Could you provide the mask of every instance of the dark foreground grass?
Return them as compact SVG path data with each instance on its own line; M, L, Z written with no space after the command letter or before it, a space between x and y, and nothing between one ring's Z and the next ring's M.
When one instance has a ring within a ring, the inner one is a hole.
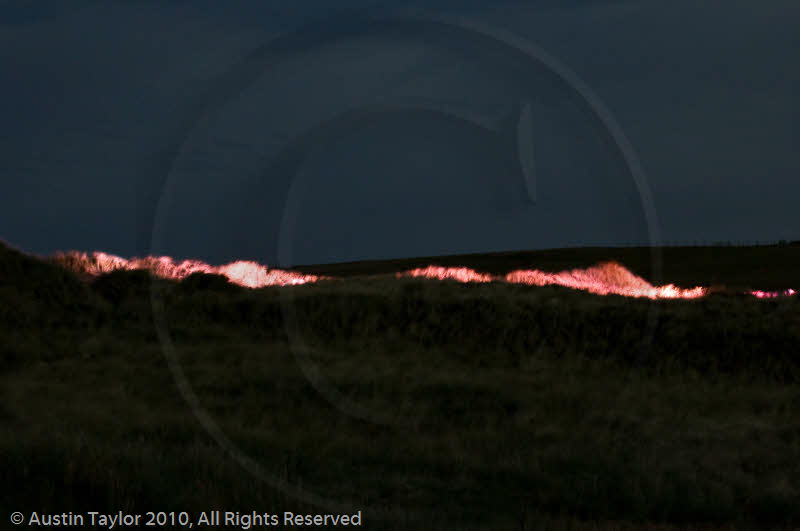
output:
M286 290L245 290L201 276L182 284L158 283L156 308L164 307L163 325L175 349L166 354L154 321L150 277L141 273L116 273L87 286L69 275L4 250L0 344L0 510L5 520L11 512L162 511L226 511L312 514L361 510L365 529L634 529L787 527L800 525L799 300L762 301L720 295L702 301L659 302L658 321L650 340L645 333L651 302L592 296L567 290L375 279L325 283ZM197 397L199 409L190 407L175 382L168 360L174 358ZM222 448L200 420L211 419L233 446ZM297 486L328 502L318 506L295 496ZM287 314L297 326L285 326Z

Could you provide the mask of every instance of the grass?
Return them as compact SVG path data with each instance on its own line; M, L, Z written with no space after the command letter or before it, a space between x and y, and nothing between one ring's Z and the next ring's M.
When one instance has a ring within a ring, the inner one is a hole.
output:
M661 301L652 339L645 334L651 302L589 295L564 289L387 279L379 266L374 276L293 288L245 290L201 274L182 284L157 282L164 320L154 319L149 276L136 272L116 272L88 284L52 266L0 247L0 475L4 480L0 512L173 511L226 511L312 514L362 510L365 529L706 529L800 526L800 326L799 299L762 300L720 295L696 301ZM234 446L221 447L178 389L161 341L168 332L175 357L201 408ZM335 505L315 505L293 495L297 486ZM295 326L286 326L285 315L294 316Z
M773 290L790 288L798 282L798 265L800 261L800 242L790 244L741 247L720 246L712 247L667 247L656 250L656 260L663 267L661 284L671 283L685 287L724 284L732 288ZM655 282L653 267L654 253L650 247L598 248L571 248L530 251L520 251L384 260L376 260L348 263L302 266L295 267L301 272L339 276L351 276L381 273L392 273L436 263L443 266L464 266L494 274L504 274L516 269L536 268L548 271L557 271L590 266L606 261L617 261L638 275Z

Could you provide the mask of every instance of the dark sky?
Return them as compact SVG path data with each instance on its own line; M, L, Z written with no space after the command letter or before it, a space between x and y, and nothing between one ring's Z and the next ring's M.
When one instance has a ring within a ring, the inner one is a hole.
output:
M95 1L7 0L0 2L0 238L31 252L49 253L59 249L103 250L126 256L156 252L220 262L248 257L271 263L301 263L562 246L647 243L653 233L646 205L617 142L578 93L528 54L470 31L440 29L436 24L368 23L352 9L378 17L412 5L386 2ZM424 2L431 15L454 17L513 34L541 48L582 79L613 116L641 162L661 237L667 241L703 241L800 239L800 107L800 4L796 1L607 1L455 2ZM522 172L519 157L532 156L533 166Z

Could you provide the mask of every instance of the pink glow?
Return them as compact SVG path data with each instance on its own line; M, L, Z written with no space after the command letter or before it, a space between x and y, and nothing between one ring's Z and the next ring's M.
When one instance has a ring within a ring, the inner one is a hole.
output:
M404 273L398 273L397 276L418 277L443 280L447 279L454 280L464 283L471 282L479 282L483 283L498 280L491 275L479 273L474 270L464 267L444 267L431 265L425 268L419 268L408 271Z
M411 270L404 273L398 273L397 276L421 277L436 279L452 279L462 282L485 282L498 281L539 286L556 285L582 290L601 295L615 294L630 297L645 297L653 299L698 298L707 294L706 288L698 287L690 289L684 289L671 285L654 287L642 278L635 275L618 263L608 262L584 269L576 269L554 273L545 272L537 270L517 270L502 276L495 277L464 267L448 267L433 266Z
M601 295L607 295L611 294L629 297L644 297L652 299L690 299L704 296L707 292L706 288L700 287L689 289L682 289L671 284L663 286L653 286L643 279L637 276L616 262L607 262L584 269L576 269L554 273L543 272L538 270L520 270L509 273L504 279L508 282L540 286L549 285L557 285L582 290Z
M220 266L213 266L197 260L185 260L177 263L171 257L151 257L127 259L100 252L90 254L72 251L67 253L61 253L54 257L56 261L77 273L92 276L98 276L116 270L147 270L158 277L173 280L182 280L194 273L216 274L225 276L230 282L244 287L253 288L272 286L298 285L316 281L323 277L315 275L305 275L293 272L270 268L251 261L239 261Z
M796 295L797 293L794 289L789 289L784 291L775 291L771 292L758 290L756 291L751 291L750 294L756 297L761 298L774 298L792 296Z
M616 262L606 262L584 269L575 269L553 273L536 270L519 270L511 272L504 276L495 276L465 267L445 267L432 265L397 273L396 277L409 277L482 283L503 282L536 286L557 285L601 295L617 295L636 298L665 299L693 299L706 296L710 291L705 287L681 288L674 285L654 286ZM194 273L218 274L226 277L232 283L249 288L298 285L316 282L326 277L270 268L252 261L238 261L216 267L197 260L174 261L171 257L151 257L127 259L101 252L87 253L71 251L55 255L54 261L77 273L94 277L116 270L147 270L158 277L179 281ZM774 298L798 295L794 289L781 291L752 291L748 293L758 298Z

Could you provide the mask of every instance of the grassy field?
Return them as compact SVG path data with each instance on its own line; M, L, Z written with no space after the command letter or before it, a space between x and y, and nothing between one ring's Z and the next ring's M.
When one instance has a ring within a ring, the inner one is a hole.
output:
M465 265L496 274L520 267L563 270L614 258L647 278L650 254L642 249L587 249L303 267L304 271L353 277L306 286L249 290L230 285L223 278L197 274L180 284L153 280L144 272L114 272L88 284L60 269L0 246L0 512L104 512L188 511L195 522L200 510L314 514L362 512L363 529L727 529L800 526L800 297L772 300L720 295L692 301L650 301L596 296L560 288L533 288L517 285L475 285L393 278L388 273L430 263ZM713 284L770 289L797 287L798 247L664 249L664 280L684 285ZM658 304L658 321L650 330L651 305Z

